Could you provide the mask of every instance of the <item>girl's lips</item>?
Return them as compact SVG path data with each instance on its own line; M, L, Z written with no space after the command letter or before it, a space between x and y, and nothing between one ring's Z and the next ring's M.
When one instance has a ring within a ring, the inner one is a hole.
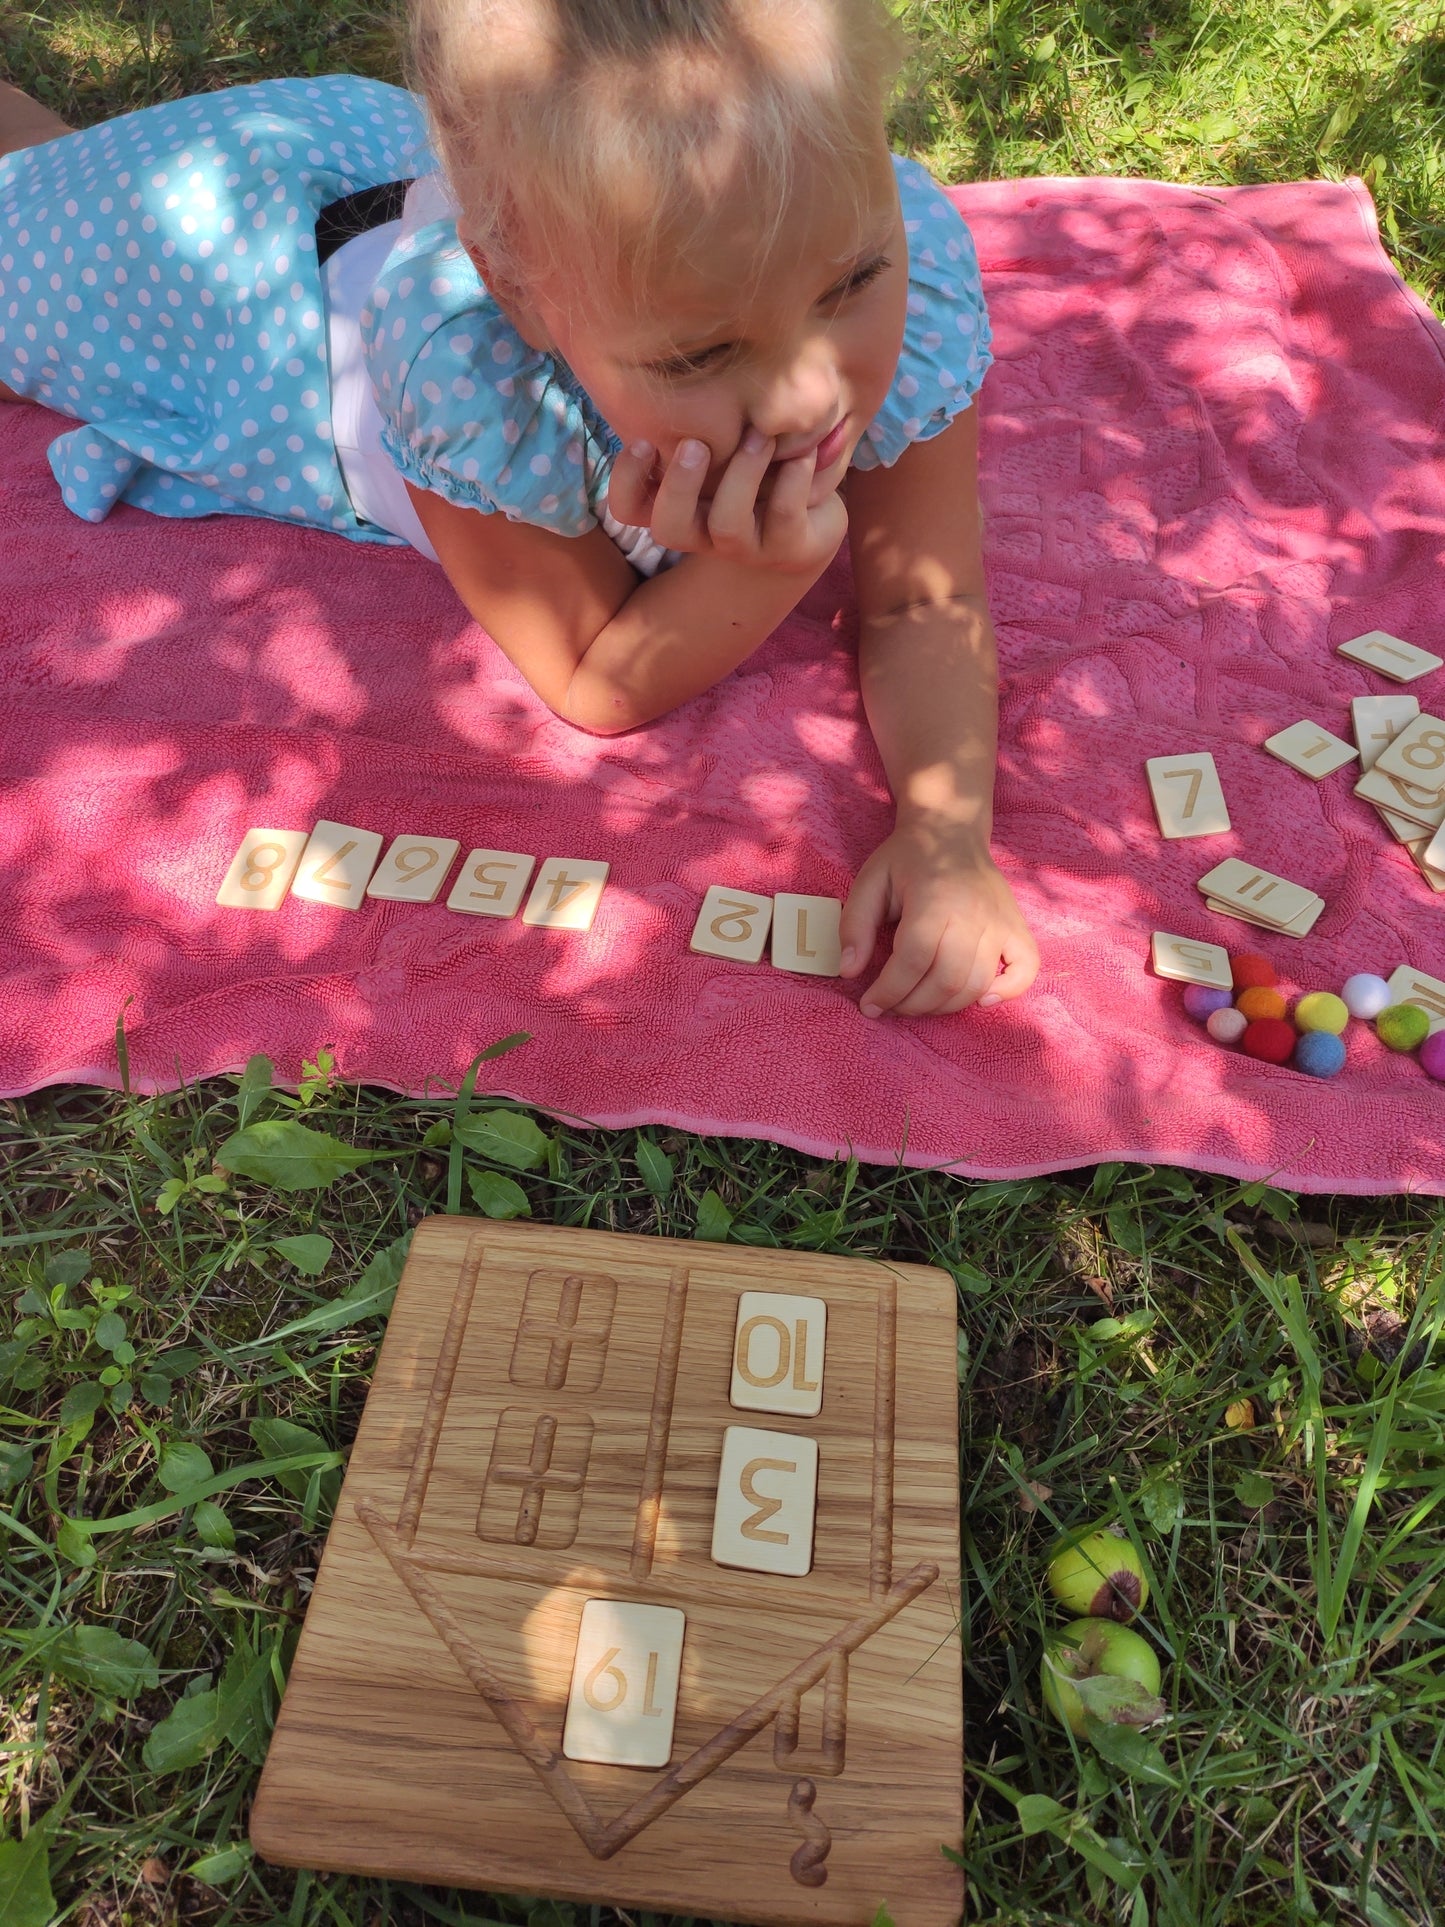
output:
M818 445L815 452L815 472L820 472L833 464L843 452L847 439L847 419L846 415L823 439Z

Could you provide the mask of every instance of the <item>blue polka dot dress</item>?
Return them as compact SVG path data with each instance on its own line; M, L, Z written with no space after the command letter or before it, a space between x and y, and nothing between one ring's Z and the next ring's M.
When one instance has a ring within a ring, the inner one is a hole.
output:
M86 520L100 521L119 500L181 519L224 511L332 528L359 540L396 539L356 520L331 445L326 325L315 239L317 212L330 201L431 168L421 107L405 90L345 76L266 82L157 106L0 158L0 376L15 390L83 423L51 444L51 464L67 505Z
M524 343L484 286L457 238L455 212L428 148L421 104L406 91L359 77L269 81L150 108L0 159L0 380L82 424L51 443L50 461L66 503L81 518L100 522L119 501L177 519L228 511L327 528L357 540L394 544L402 538L355 514L333 446L327 318L314 230L321 208L369 187L412 178L405 218L358 319L386 457L406 480L458 503L576 536L601 523L620 540L605 504L618 439L564 363ZM991 361L989 329L972 241L959 215L920 166L894 158L910 256L904 343L889 395L852 457L859 469L890 464L967 408Z

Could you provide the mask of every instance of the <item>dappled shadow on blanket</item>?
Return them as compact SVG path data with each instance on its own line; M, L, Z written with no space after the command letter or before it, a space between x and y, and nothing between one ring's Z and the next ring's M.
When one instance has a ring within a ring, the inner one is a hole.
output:
M1346 1076L1329 1086L1216 1049L1145 969L1151 928L1264 949L1302 989L1403 961L1445 975L1440 913L1409 860L1340 777L1316 786L1260 753L1262 738L1304 714L1348 736L1348 700L1373 680L1332 653L1339 639L1375 626L1431 642L1445 496L1428 428L1445 395L1438 345L1366 245L1345 189L1294 202L1239 199L1315 190L1124 191L1130 184L1052 182L979 186L959 195L980 246L1000 356L983 398L991 596L1005 669L996 849L1044 948L1039 986L1018 1005L952 1019L865 1022L855 988L690 955L686 941L707 884L841 894L892 818L857 692L846 557L740 672L672 717L622 740L586 738L552 718L421 557L235 518L171 524L125 509L94 529L65 514L42 458L56 417L0 409L0 1088L117 1077L113 1027L124 1004L133 1076L162 1086L271 1052L285 1075L328 1042L348 1075L412 1090L455 1081L477 1048L520 1027L535 1041L498 1066L511 1093L601 1124L654 1120L1003 1175L1109 1156L1167 1159L1327 1189L1445 1188L1439 1101L1415 1066L1354 1035ZM607 859L612 878L591 933L550 933L420 905L369 903L356 913L290 901L275 915L217 910L214 889L248 827L307 827L324 817L380 831L450 836L469 847ZM1226 854L1243 854L1321 891L1329 906L1307 946L1224 923L1204 910L1195 879ZM1162 843L1141 781L1144 757L1188 748L1214 753L1236 828L1207 842Z

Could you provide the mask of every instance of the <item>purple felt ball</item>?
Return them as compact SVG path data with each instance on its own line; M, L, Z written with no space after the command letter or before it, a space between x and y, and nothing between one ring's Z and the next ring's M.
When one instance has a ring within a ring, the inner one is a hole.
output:
M1445 1082L1445 1028L1427 1037L1418 1052L1418 1061L1427 1074L1437 1080Z
M1184 989L1183 996L1184 1009L1191 1018L1200 1023L1206 1023L1212 1012L1232 1004L1232 992L1224 989L1191 984Z

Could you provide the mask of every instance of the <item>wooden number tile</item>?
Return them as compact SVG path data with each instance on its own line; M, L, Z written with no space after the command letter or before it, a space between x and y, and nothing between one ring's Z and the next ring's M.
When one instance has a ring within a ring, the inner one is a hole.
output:
M1375 773L1396 776L1428 792L1437 793L1445 789L1445 721L1423 712L1410 723L1380 752L1375 765Z
M1168 840L1225 833L1232 827L1213 756L1204 752L1150 758L1146 762L1146 770L1161 834Z
M561 1748L566 1759L649 1768L665 1767L671 1758L686 1614L679 1608L594 1598L583 1605Z
M1155 974L1163 978L1217 988L1233 989L1232 969L1228 952L1221 946L1201 940L1185 938L1156 931L1152 937L1152 966Z
M437 896L459 847L457 840L402 835L394 840L368 885L367 896L376 899L432 903Z
M695 953L736 959L752 963L761 961L773 913L773 898L728 890L720 886L711 886L706 893L690 941L690 949Z
M1424 1010L1430 1020L1431 1035L1445 1027L1445 982L1403 964L1390 977L1387 987L1392 1003L1411 1003Z
M576 859L548 858L540 870L523 914L523 924L575 931L591 929L609 871L608 863Z
M1424 839L1424 848L1417 855L1417 860L1423 869L1433 870L1438 873L1445 873L1445 828L1436 831L1433 838Z
M1384 806L1376 805L1377 813L1397 842L1408 844L1420 839L1423 833L1428 841L1429 833L1421 825Z
M1337 653L1370 667L1398 682L1408 682L1442 666L1442 659L1386 632L1372 631L1338 645Z
M1267 739L1263 745L1265 750L1307 776L1320 780L1357 758L1357 750L1312 722L1305 720L1290 726Z
M218 905L230 908L276 910L284 899L308 840L308 832L261 828L248 831L227 872L215 899Z
M379 834L343 824L325 821L314 826L291 888L292 897L354 909L361 907L370 877L378 859L383 839Z
M771 952L773 967L795 972L836 978L840 974L841 954L839 930L842 902L828 897L779 892L774 899Z
M1364 774L1354 786L1354 794L1380 808L1388 809L1419 824L1422 828L1434 830L1445 823L1445 792L1428 789L1384 771L1377 766Z
M712 1559L720 1565L789 1576L805 1576L812 1567L814 1518L819 1459L818 1443L811 1438L745 1427L728 1427L724 1435L714 1520Z
M1238 920L1265 930L1297 937L1308 935L1325 906L1323 899L1316 896L1306 908L1288 924L1278 925L1252 915L1236 906L1206 898L1206 907L1214 913Z
M818 1298L766 1292L743 1292L739 1301L732 1364L730 1404L738 1409L811 1417L821 1411L826 1339L826 1302Z
M518 910L536 862L531 855L475 848L469 853L447 900L447 908L465 913L510 919Z
M1424 836L1406 846L1422 876L1434 893L1445 893L1445 869L1430 861L1432 838ZM1442 865L1445 865L1445 844L1442 844L1437 854ZM1439 834L1434 842L1440 842Z
M1237 858L1229 858L1199 878L1198 887L1204 895L1230 907L1245 910L1267 926L1282 927L1296 919L1317 900L1314 892Z
M1362 772L1371 769L1383 748L1410 722L1420 714L1418 699L1408 694L1356 697L1351 704L1354 734L1360 757Z

